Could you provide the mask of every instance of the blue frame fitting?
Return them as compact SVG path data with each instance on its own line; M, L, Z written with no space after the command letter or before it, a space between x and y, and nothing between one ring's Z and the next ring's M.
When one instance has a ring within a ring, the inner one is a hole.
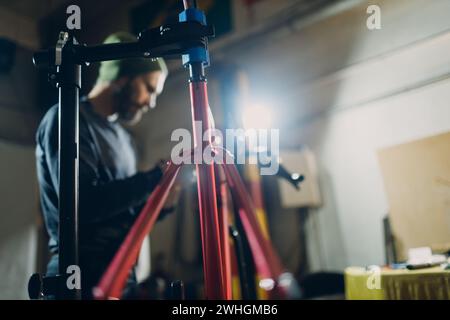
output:
M203 25L206 25L206 17L203 11L193 8L189 8L189 9L182 11L179 15L179 22L197 21L198 22Z
M187 54L182 54L182 63L185 67L192 63L201 62L205 66L209 66L210 61L209 54L208 50L202 47L198 47L196 48L192 48L187 50ZM189 8L183 11L179 15L179 22L185 22L194 21L198 22L203 25L206 25L206 17L203 11L193 8Z

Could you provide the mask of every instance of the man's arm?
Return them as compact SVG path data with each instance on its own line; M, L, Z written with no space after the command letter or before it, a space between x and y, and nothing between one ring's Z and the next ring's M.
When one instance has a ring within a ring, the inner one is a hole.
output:
M129 208L143 203L156 186L162 176L162 172L158 167L154 171L142 173L138 173L128 178L113 181L105 183L98 182L98 180L86 176L82 179L80 174L80 189L79 193L80 197L79 203L80 223L85 223L96 222L109 218L127 210ZM80 173L82 172L82 159L80 156Z

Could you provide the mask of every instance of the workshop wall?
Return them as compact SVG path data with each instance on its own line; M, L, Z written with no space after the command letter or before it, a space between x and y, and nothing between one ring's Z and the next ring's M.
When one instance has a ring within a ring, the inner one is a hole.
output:
M280 117L274 127L281 127L281 138L286 148L295 148L302 144L308 144L318 157L322 189L325 198L323 208L317 210L319 245L311 256L319 255L315 269L341 269L348 265L380 264L384 262L382 218L389 210L375 153L380 148L450 130L448 101L450 64L449 56L441 53L448 52L450 41L450 23L446 14L450 9L449 1L400 1L351 1L327 8L317 15L275 31L256 43L238 46L232 51L221 52L225 56L237 56L252 78L254 96L272 106ZM369 4L379 4L382 14L382 30L369 31L366 27L366 9ZM318 238L312 236L310 244Z
M0 206L0 272L2 276L0 280L0 299L28 299L27 288L29 276L35 271L37 254L38 193L37 189L34 156L34 139L35 131L39 119L36 104L36 76L32 63L32 51L38 47L38 39L36 25L32 19L13 12L0 6L0 28L2 63L9 61L9 69L3 65L0 74L0 190L1 197Z
M0 141L0 193L2 197L0 203L0 273L3 275L0 282L0 299L28 299L27 286L29 277L36 269L37 245L38 238L37 233L39 219L38 212L38 190L36 180L29 177L35 177L34 149Z

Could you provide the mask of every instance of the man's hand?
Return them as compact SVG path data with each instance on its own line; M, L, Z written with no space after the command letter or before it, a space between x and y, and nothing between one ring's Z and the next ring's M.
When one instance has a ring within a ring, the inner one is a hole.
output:
M181 190L181 186L179 182L175 181L171 189L163 209L174 209L178 202L180 196ZM160 160L158 165L163 171L164 173L167 168L169 163L169 161L165 160Z
M175 181L173 185L167 198L159 218L158 220L162 220L164 218L169 214L174 212L179 200L181 192L181 186L179 182ZM168 166L169 162L170 161L164 160L160 160L156 167L160 168L161 172L165 172Z
M162 179L163 173L163 169L159 166L157 165L152 169L146 172L145 174L147 178L149 185L150 190L153 190L160 181Z

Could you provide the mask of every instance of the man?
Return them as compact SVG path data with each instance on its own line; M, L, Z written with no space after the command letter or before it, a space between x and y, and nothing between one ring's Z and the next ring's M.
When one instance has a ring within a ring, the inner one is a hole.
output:
M158 166L147 172L136 172L136 154L130 134L119 124L119 120L131 125L136 124L149 109L155 107L157 97L161 92L168 73L166 65L162 59L155 60L140 58L101 62L97 83L88 95L80 100L79 157L79 248L83 298L92 298L92 290L110 262L149 195L161 178L163 172ZM42 209L48 233L50 237L49 248L53 255L48 265L47 274L58 274L58 225L59 221L58 202L58 110L56 104L45 115L37 131L36 159ZM104 43L126 42L137 41L133 35L121 32L108 37ZM136 281L133 269L127 288L132 288Z

